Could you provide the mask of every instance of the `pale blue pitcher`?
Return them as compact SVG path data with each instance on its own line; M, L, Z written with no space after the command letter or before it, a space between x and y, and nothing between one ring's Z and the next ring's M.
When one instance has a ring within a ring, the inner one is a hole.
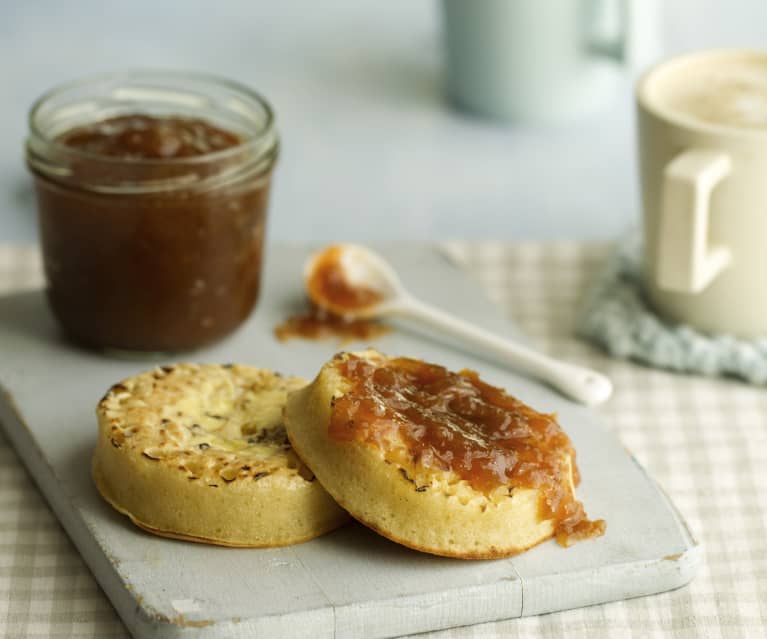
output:
M572 119L598 109L612 96L629 70L658 56L658 17L660 6L657 0L443 0L448 94L459 106L486 116L521 122L548 122Z

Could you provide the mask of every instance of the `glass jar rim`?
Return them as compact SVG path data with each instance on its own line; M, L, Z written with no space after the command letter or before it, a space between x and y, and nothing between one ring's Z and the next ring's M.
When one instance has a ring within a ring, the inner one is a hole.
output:
M267 145L263 152L268 154L277 144L277 137L274 133L275 114L268 101L260 94L242 83L211 73L195 71L152 68L154 69L134 69L116 72L105 72L88 75L56 85L42 94L31 106L28 115L29 135L48 145L54 150L68 156L101 163L142 166L180 166L202 164L234 157L248 147L256 147L266 140ZM223 149L182 158L153 158L117 157L99 154L64 144L52 136L46 135L39 127L38 116L42 108L51 100L71 90L109 80L141 78L160 79L164 77L169 77L207 83L228 89L251 100L263 110L264 120L260 128L254 133L249 133L237 144Z

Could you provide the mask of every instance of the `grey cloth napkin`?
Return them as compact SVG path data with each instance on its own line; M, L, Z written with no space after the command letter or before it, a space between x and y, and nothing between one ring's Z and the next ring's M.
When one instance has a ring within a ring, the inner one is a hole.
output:
M637 237L631 237L610 257L597 278L579 317L578 326L579 335L604 347L612 356L633 359L654 367L712 376L719 375L735 376L753 384L767 384L767 336L752 340L746 340L727 335L707 335L685 325L675 324L658 317L643 297L641 279L641 243Z

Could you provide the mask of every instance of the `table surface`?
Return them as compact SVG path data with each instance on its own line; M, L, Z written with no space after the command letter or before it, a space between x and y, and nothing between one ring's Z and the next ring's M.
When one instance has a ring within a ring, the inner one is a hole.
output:
M610 375L616 384L616 395L601 411L607 424L667 491L703 545L703 565L693 584L669 593L537 617L505 621L429 634L441 638L494 637L650 637L763 637L767 623L767 491L767 393L762 389L729 380L676 375L612 359L572 337L578 302L609 249L606 244L560 243L484 243L452 243L449 248L463 261L491 297L524 329L541 349L558 356L594 366ZM11 637L125 637L128 633L4 438L0 438L0 615L0 635ZM38 252L31 248L0 246L0 293L41 284Z

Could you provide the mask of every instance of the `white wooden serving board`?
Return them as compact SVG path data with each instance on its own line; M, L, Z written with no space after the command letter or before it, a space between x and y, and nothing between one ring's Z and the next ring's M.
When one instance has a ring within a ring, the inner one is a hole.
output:
M607 519L606 535L564 550L551 540L515 558L483 561L461 561L422 554L391 543L355 523L309 543L277 549L227 549L155 537L136 528L102 501L90 481L90 459L96 435L95 404L112 383L161 362L157 359L126 361L73 347L61 338L40 290L0 298L0 381L6 393L0 404L0 421L30 472L134 637L384 637L536 614L664 591L686 584L694 575L701 553L682 520L660 490L590 410L571 403L548 388L403 325L374 344L386 353L419 357L455 368L473 367L489 382L503 386L539 410L556 412L575 445L583 478L579 493L591 517ZM310 378L339 347L336 342L275 341L271 329L302 302L301 270L307 249L273 245L268 256L261 302L250 320L235 335L212 348L180 357L174 361L241 362ZM380 247L415 294L484 327L511 336L518 333L482 295L478 286L429 247Z

